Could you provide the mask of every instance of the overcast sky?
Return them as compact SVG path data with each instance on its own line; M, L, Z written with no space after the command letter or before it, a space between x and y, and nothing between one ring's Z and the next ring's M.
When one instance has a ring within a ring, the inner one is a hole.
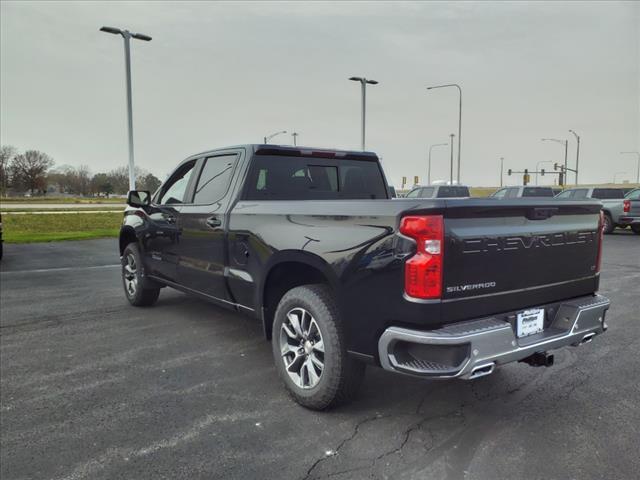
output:
M39 149L51 155L57 164L88 165L94 173L127 163L125 86L122 39L97 31L104 24L152 35L153 42L132 42L135 152L137 164L163 178L182 158L203 150L244 143L259 143L264 135L281 129L300 132L299 145L358 149L360 140L360 87L346 78L358 74L381 82L367 91L367 147L381 155L389 180L399 186L401 176L425 178L428 145L449 141L449 133L457 133L457 91L452 88L426 92L427 85L456 82L463 87L462 182L490 187L499 183L499 157L505 156L505 168L534 169L537 161L560 161L565 157L562 145L539 141L543 137L570 138L570 167L575 163L575 142L568 129L575 129L581 136L581 181L610 182L614 174L632 180L635 176L635 157L619 155L620 150L640 150L640 2L403 3L279 3L25 2L1 2L0 81L0 140L21 149ZM433 179L448 178L449 149L444 146L433 151ZM291 136L281 136L278 143L291 143ZM510 177L508 183L519 183L520 178Z

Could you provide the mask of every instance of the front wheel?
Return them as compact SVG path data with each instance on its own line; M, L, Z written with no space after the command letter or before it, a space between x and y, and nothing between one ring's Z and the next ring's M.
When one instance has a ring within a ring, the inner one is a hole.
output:
M324 285L307 285L292 289L283 296L276 310L272 333L272 348L277 370L289 393L302 406L316 410L327 409L349 401L355 396L364 376L365 365L350 357L347 353L344 334L336 306L329 289Z
M122 277L125 294L129 302L135 306L149 306L154 304L158 299L160 288L150 284L143 276L143 267L141 255L137 245L134 243L129 243L124 250L122 258Z

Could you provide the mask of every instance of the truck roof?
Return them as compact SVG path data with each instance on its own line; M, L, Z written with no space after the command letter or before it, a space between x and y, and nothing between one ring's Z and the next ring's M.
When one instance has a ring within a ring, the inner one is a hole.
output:
M360 160L379 161L379 157L376 153L369 151L361 151L338 149L332 149L304 146L290 146L270 144L239 144L241 145L228 146L205 151L191 156L189 158L200 156L205 154L242 148L251 151L257 155L269 155L292 156L330 158Z

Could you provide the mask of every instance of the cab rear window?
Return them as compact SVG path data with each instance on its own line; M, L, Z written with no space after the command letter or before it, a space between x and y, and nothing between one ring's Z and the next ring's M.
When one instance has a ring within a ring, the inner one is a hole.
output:
M356 199L387 199L387 193L385 181L378 163L370 160L354 160L298 157L294 156L256 155L253 160L245 187L244 198L248 200L303 200Z

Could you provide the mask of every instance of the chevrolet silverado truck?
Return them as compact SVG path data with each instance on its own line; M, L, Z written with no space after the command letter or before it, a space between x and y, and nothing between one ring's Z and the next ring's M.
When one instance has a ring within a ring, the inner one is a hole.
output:
M598 188L579 187L568 189L559 194L556 198L561 199L596 199L601 201L604 218L604 234L610 234L617 228L625 228L630 225L635 233L640 233L640 222L638 208L638 200L635 201L630 198L625 198L625 191L620 188Z
M351 399L359 387L367 364L380 366L387 370L429 379L473 379L491 374L498 365L518 361L547 366L553 363L552 349L587 343L606 330L605 316L610 301L597 294L602 244L601 204L593 200L559 201L552 199L391 199L386 178L375 153L261 145L246 145L201 153L185 159L153 196L147 191L130 191L119 240L125 296L134 307L154 305L162 287L171 287L258 319L271 346L277 371L292 398L307 408L325 409Z

